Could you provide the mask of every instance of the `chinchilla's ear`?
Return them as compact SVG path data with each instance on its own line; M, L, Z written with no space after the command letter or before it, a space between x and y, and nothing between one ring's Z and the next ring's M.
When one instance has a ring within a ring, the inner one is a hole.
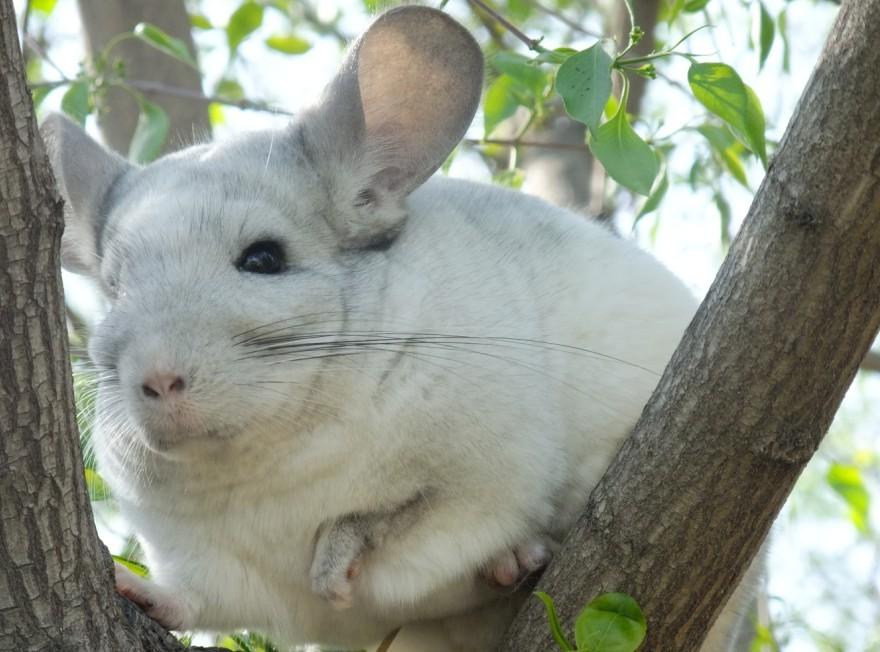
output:
M65 223L61 251L62 265L68 270L96 277L99 270L98 241L103 225L105 202L110 190L118 179L132 167L122 158L106 150L85 133L81 127L60 114L54 113L46 117L40 128L61 193L65 201Z
M327 215L343 247L349 248L376 245L393 238L404 218L403 199L440 167L471 123L481 95L483 76L483 57L478 45L467 31L444 12L421 6L403 6L382 14L354 44L338 74L326 90L320 104L310 110L295 127L307 155L319 169L323 180L327 180L333 206Z

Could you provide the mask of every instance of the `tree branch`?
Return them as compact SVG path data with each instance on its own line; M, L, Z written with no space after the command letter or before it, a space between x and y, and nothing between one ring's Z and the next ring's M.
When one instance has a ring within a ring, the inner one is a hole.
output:
M647 650L695 651L755 554L799 474L817 448L880 326L880 107L880 53L869 37L880 18L880 0L843 3L824 51L738 237L633 432L590 497L587 508L538 586L555 598L565 628L587 601L602 591L623 591L638 599L649 620ZM529 600L499 649L509 652L537 652L555 649L539 602Z
M536 39L531 39L515 25L505 17L496 11L482 0L466 0L473 6L477 7L491 16L514 36L526 45L530 50L539 52L545 50L540 44L544 37Z

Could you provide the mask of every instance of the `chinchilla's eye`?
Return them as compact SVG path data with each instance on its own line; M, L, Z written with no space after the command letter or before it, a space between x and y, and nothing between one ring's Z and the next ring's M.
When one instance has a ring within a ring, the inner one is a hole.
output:
M286 261L283 247L276 241L266 240L252 243L243 251L236 264L237 270L245 272L259 274L278 274L286 271Z

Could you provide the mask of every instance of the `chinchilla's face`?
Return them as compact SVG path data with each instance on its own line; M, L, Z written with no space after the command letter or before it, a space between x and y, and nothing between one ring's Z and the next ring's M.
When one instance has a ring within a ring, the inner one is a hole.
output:
M174 457L253 433L279 432L295 437L297 425L336 409L329 386L344 375L325 372L350 307L370 311L381 278L382 248L392 246L406 219L406 197L441 165L473 119L482 86L482 54L468 33L441 11L414 6L392 10L378 18L354 46L320 102L283 130L248 135L217 145L195 147L139 168L96 145L78 126L56 114L45 119L42 129L66 205L62 261L68 269L94 277L112 306L91 340L90 353L100 372L99 419L109 444L122 449L137 441L157 453Z
M295 421L306 419L321 361L319 355L344 326L346 299L344 256L340 257L331 228L319 215L323 211L314 173L305 161L276 150L277 161L269 159L270 140L253 135L249 142L201 148L165 159L143 170L129 170L112 191L100 242L98 281L108 299L109 311L90 339L90 356L104 378L101 400L107 413L119 415L106 425L132 428L153 451L171 454L184 443L188 448L237 436L248 428L255 431L283 424L288 431L295 431ZM286 183L276 183L283 169Z

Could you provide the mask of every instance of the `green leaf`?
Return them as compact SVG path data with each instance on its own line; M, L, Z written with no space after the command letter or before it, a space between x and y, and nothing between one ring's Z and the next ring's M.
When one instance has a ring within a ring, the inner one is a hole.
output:
M730 172L732 176L746 188L749 188L745 169L738 154L744 150L741 145L733 136L728 129L714 125L706 124L697 127L697 131L706 138L719 162Z
M205 30L209 30L215 27L205 15L196 13L189 14L190 24L195 28Z
M635 652L644 640L647 630L646 620L639 606L633 598L623 593L606 593L591 601L579 615L575 625L575 633L578 649L593 652Z
M601 162L608 175L618 183L635 192L644 195L649 195L659 170L659 164L654 151L635 131L630 124L626 112L625 96L613 118L599 127L594 136L588 138L590 148L595 157Z
M767 163L764 114L760 102L752 89L746 85L732 67L721 63L692 63L688 73L688 81L695 96L707 109L727 123L741 141L745 145L760 158L766 169Z
M48 87L42 86L43 87L31 88L32 103L35 109L39 108L39 107L45 99L53 89Z
M705 8L709 1L710 0L689 0L684 4L683 11L690 13L694 13L699 11Z
M520 189L524 181L524 174L522 170L514 168L516 169L505 169L493 175L492 183L515 189Z
M719 213L720 221L720 237L723 247L729 247L731 240L731 231L730 227L732 219L732 214L729 202L726 199L720 192L715 192L713 196L713 200Z
M169 119L165 111L159 106L143 99L140 103L140 112L137 124L129 147L128 158L136 163L146 163L152 161L159 155L167 137L170 125Z
M240 44L251 34L261 26L263 19L263 6L250 0L241 4L231 15L226 28L227 40L230 50L234 53Z
M759 27L759 70L762 69L771 50L775 35L775 27L773 19L767 10L763 2L759 2L759 10L760 14Z
M869 532L869 519L870 495L863 481L860 469L856 466L833 463L828 470L826 478L829 485L846 503L849 508L850 520L860 533L865 534Z
M243 89L238 81L229 78L225 78L220 80L215 88L215 93L217 96L226 100L237 101L245 98L245 94Z
M634 226L646 215L654 211L658 208L669 188L669 181L665 159L659 152L655 152L659 159L658 163L660 171L652 189L648 197L636 217L633 226Z
M134 27L133 34L139 39L158 50L198 70L196 63L183 41L169 35L161 29L151 24L141 22Z
M552 50L545 50L539 53L534 59L535 62L540 63L562 64L570 57L577 53L577 50L567 47L560 47Z
M61 104L62 111L82 126L84 126L86 118L91 111L88 82L83 81L77 81L72 83L62 97Z
M508 75L537 98L543 97L548 81L548 75L529 58L521 55L509 52L498 52L491 60L492 65L501 73Z
M53 12L57 3L57 0L31 0L30 5L32 9L43 14L43 15L48 16Z
M539 591L533 594L543 602L547 612L548 621L553 637L560 649L564 652L574 652L573 648L566 638L561 629L558 618L552 598L548 594Z
M143 564L134 560L118 555L111 555L112 559L116 562L127 568L139 576L145 578L149 577L149 569Z
M286 54L295 55L307 52L311 47L311 43L305 39L291 34L284 35L273 35L267 38L265 42L268 47L275 50Z
M483 106L484 120L484 129L485 137L489 137L496 127L502 122L514 114L519 104L514 92L516 83L509 75L501 75L489 85L484 96Z
M111 497L111 493L109 487L95 469L85 468L85 478L90 500L94 502L106 500Z
M671 25L678 17L684 8L687 0L665 0L659 11L658 20L666 22Z
M222 104L215 102L211 102L208 107L208 113L209 121L212 127L215 127L226 123L225 115L225 110Z
M777 21L777 30L782 40L783 54L783 71L787 73L790 72L790 43L788 34L787 17L787 9L783 9L778 16Z
M594 45L570 57L559 67L556 78L556 90L563 99L566 110L570 116L586 125L595 134L598 128L602 113L610 96L612 87L611 76L612 58L605 52L600 43Z

